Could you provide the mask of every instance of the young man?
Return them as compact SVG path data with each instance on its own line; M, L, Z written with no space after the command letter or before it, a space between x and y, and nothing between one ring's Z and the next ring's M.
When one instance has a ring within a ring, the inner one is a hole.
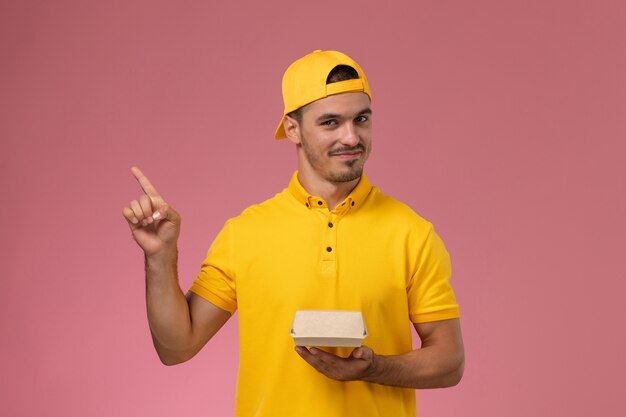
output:
M155 347L164 364L177 364L193 357L235 312L239 311L240 357L236 407L237 416L415 416L415 389L457 385L463 373L464 357L457 302L449 284L451 262L443 244L430 224L404 205L381 193L362 173L371 148L371 91L361 67L346 55L333 51L316 51L292 63L283 77L284 114L274 137L289 139L297 147L298 169L285 190L265 202L250 207L237 217L228 221L211 246L196 280L186 298L178 284L176 264L180 218L136 167L131 169L145 193L122 211L135 239L145 253L148 316ZM296 310L361 310L369 332L362 348L295 348L289 331ZM410 327L412 322L422 342L420 349L412 349Z

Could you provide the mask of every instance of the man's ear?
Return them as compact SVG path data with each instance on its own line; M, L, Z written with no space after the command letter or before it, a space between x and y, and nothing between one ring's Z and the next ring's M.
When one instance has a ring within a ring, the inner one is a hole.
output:
M297 120L287 115L286 115L283 122L283 126L287 137L290 141L297 145L301 143L300 136L300 126Z

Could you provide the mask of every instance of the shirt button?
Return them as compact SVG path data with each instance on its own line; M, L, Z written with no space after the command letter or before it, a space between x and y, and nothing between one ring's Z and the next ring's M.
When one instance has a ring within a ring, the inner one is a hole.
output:
M323 202L322 201L318 201L317 204L321 206L322 204L323 206Z
M355 204L354 200L353 202L352 200L351 205L354 206Z
M330 246L326 248L327 252L331 252L332 250L332 249Z
M307 204L306 202L305 204L308 209L309 205L308 202Z
M333 227L333 223L331 222L329 222L328 225L329 228L332 228Z

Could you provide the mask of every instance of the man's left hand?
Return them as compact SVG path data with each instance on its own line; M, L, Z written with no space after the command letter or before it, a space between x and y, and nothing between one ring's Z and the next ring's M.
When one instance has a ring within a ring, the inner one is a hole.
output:
M354 349L348 358L343 358L314 347L308 349L303 346L296 346L295 350L303 359L318 371L328 377L335 380L344 381L364 380L371 376L374 371L376 362L376 354L369 348L364 346Z

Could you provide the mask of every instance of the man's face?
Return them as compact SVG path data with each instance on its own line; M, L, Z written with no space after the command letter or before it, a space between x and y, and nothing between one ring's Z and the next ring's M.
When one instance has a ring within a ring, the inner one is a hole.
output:
M371 116L370 99L366 94L359 92L352 92L329 96L309 104L302 109L302 120L300 124L299 137L300 170L306 170L321 180L335 183L352 181L357 179L361 176L364 164L371 150Z

